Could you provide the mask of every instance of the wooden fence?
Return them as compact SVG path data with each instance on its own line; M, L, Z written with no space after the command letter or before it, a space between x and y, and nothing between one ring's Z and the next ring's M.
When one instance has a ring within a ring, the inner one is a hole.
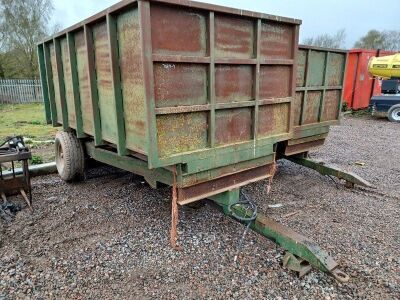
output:
M0 79L0 104L15 104L28 103L43 102L42 88L40 80L36 80L12 79Z

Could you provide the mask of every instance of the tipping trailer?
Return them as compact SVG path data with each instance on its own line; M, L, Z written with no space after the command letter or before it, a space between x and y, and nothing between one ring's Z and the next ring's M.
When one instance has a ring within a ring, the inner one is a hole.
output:
M274 175L276 156L299 155L304 159L304 154L325 139L329 126L338 120L344 69L346 54L342 51L305 48L298 49L300 20L182 0L125 0L45 40L37 46L44 94L47 122L62 128L56 137L55 145L57 168L61 177L69 182L83 175L86 155L102 162L143 176L153 188L162 183L172 186L172 211L171 244L176 248L176 231L178 206L206 198L220 204L226 213L246 222L250 210L239 200L239 188L250 183L270 178ZM252 228L281 245L291 253L286 259L286 265L304 274L310 268L305 263L332 274L341 281L348 278L328 255L313 242L253 210L253 217L247 221Z

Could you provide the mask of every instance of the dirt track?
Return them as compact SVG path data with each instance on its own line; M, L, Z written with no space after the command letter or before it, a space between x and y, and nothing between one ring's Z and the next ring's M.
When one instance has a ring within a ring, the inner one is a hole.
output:
M341 126L332 128L328 141L324 147L313 153L312 157L354 172L378 186L376 191L360 188L349 190L314 172L282 160L269 195L265 191L265 182L250 185L244 190L258 202L260 211L313 239L339 262L343 270L352 277L348 284L338 284L331 276L315 271L299 280L293 272L280 267L283 251L271 242L253 233L247 236L239 266L233 264L237 242L243 230L243 226L227 218L215 207L209 203L197 210L185 207L181 210L179 228L183 252L172 251L168 244L170 219L169 189L153 190L139 177L109 168L92 170L85 182L71 185L65 184L55 175L34 179L34 214L24 208L11 224L1 224L0 237L0 299L31 298L96 298L100 299L125 298L151 299L156 298L181 299L215 298L318 299L400 299L400 221L400 124L390 123L383 119L345 117ZM281 208L270 209L267 205L281 203ZM288 213L299 211L295 215L284 217ZM364 166L355 165L357 161L364 162Z

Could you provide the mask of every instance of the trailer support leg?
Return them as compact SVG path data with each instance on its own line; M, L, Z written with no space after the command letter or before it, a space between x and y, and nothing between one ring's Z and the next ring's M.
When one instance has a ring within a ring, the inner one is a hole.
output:
M323 250L313 241L301 235L260 213L258 213L255 221L250 226L251 229L278 244L290 253L285 256L284 263L286 267L299 272L302 276L311 270L310 266L333 275L339 282L348 282L349 276L338 269L338 264ZM252 215L252 212L240 205L232 206L231 213L228 208L231 204L238 202L239 198L239 189L235 189L210 198L221 207L226 215L232 217L232 213L240 216L247 217Z
M177 234L177 228L179 219L178 212L178 198L177 193L176 172L176 168L173 173L173 180L172 193L171 214L171 222L170 239L170 243L172 248L176 250L181 250L180 246L177 245L177 241L178 237Z
M371 188L376 188L372 184L367 181L359 176L355 174L350 172L346 172L335 167L325 165L325 164L314 161L313 160L297 156L296 157L288 156L284 159L286 159L300 165L307 167L316 171L323 175L335 176L339 179L342 179L346 181L346 187L353 188L355 184L366 187Z

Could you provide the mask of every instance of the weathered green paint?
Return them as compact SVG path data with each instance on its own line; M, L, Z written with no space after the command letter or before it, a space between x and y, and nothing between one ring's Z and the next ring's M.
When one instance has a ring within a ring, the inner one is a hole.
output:
M94 54L95 70L96 77L95 78L98 96L98 103L100 114L102 139L107 142L117 144L117 120L115 99L112 79L111 60L108 34L107 23L104 21L95 24L90 28L92 29Z
M342 66L343 72L341 80L342 84L342 88L340 93L340 97L338 105L337 114L337 118L339 121L342 108L343 103L344 85L345 76L347 68L347 61L349 56L348 52L347 52L343 61L343 68Z
M40 44L42 45L38 45L37 51L38 55L39 65L40 76L42 84L42 91L44 103L46 120L47 124L51 124L52 123L51 112L49 96L48 89L46 73L45 61L44 54L44 44Z
M97 146L103 144L101 123L98 94L96 77L95 68L94 51L93 46L93 36L92 31L86 24L84 27L84 33L87 55L87 74L90 87L90 98L91 98L93 114L94 136L95 145Z
M307 107L307 99L308 93L307 88L309 85L309 80L311 68L310 62L309 58L310 58L311 51L310 48L307 52L306 59L306 65L304 81L304 87L306 88L304 91L303 101L300 113L300 125L304 124L306 105Z
M327 252L323 250L313 241L301 235L273 220L268 218L260 213L258 213L256 219L250 226L251 229L276 243L288 251L305 260L310 263L314 267L322 271L330 273L334 271L338 264L329 256ZM210 198L222 207L225 213L233 218L232 213L242 217L251 216L253 212L249 209L247 209L241 205L237 205L233 206L230 212L228 206L235 203L239 200L239 190L233 190Z
M294 111L293 120L294 130L293 139L303 139L309 137L318 135L329 131L329 125L337 125L339 121L341 108L345 67L346 59L347 55L346 51L308 46L299 46L297 64L296 97L294 103Z
M96 148L92 143L88 142L85 144L87 152L89 156L96 160L104 163L142 176L146 178L155 178L159 182L166 184L171 185L173 181L172 172L168 170L163 168L159 168L150 170L148 167L146 162L142 160L133 157L121 156L116 153L106 150L100 148Z
M323 81L323 85L326 86L328 82L328 75L330 71L329 64L330 66L330 53L326 51L325 56L324 68ZM318 122L321 122L325 101L326 92L326 88L324 88L322 94L319 105L318 118Z
M93 138L97 147L107 145L116 148L119 155L141 154L150 168L184 164L189 172L200 172L273 155L273 144L293 137L291 119L291 99L294 93L293 78L296 55L298 23L287 20L281 25L279 19L271 19L263 15L244 16L234 12L230 15L215 13L215 9L155 3L142 1L128 4L120 3L117 8L105 11L90 21L85 21L54 37L68 47L62 47L63 78L54 76L54 82L63 81L70 127L75 128L79 137ZM190 27L196 34L192 37L184 30L176 30L174 23ZM281 74L289 84L279 84ZM240 33L244 37L237 40L232 32ZM57 107L56 112L62 114L61 108ZM55 92L57 98L62 91Z
M68 124L70 128L76 129L76 125L75 106L73 96L72 80L71 73L70 60L68 47L67 40L66 36L60 39L59 39L61 67L62 68L64 87L64 94L65 102L67 106L68 120Z
M84 133L83 126L81 103L79 88L79 81L77 67L77 61L76 54L74 37L72 33L67 33L67 42L69 58L71 74L72 94L74 104L76 123L76 133L78 138L87 137Z
M58 73L56 52L56 48L53 39L53 42L49 43L50 57L51 68L52 72L52 76L54 92L54 96L56 107L57 122L61 125L63 125L63 111L62 104L60 87L61 85L59 81L60 78Z
M248 170L267 165L273 164L275 158L273 154L269 156L260 158L252 160L235 163L225 166L213 169L207 169L207 170L190 173L184 166L180 165L177 166L177 181L178 187L183 187L192 186L201 183L213 180L227 175L236 173Z
M345 172L337 168L316 162L312 160L301 157L294 156L296 157L287 157L287 159L300 165L307 167L316 171L323 175L328 175L333 176L351 183L367 187L373 187L373 185L359 176L353 173L349 172Z
M211 147L215 147L216 118L215 107L216 102L215 85L215 17L214 12L210 12L209 15L209 53L210 57L209 76L209 94L211 107L210 114L210 125L208 137L208 142Z
M143 66L141 48L141 40L139 22L138 8L133 8L123 12L116 17L118 40L118 47L120 76L122 92L124 117L125 122L126 146L129 150L142 153L146 153L147 145L147 139L146 130L147 126L146 109L146 102L143 78L142 72Z
M139 24L142 47L141 51L142 55L143 71L143 79L146 103L146 108L147 126L146 130L147 142L147 152L149 168L160 167L159 160L157 128L157 123L155 113L155 104L154 77L152 55L153 51L152 46L152 36L150 28L151 28L150 3L146 1L138 1Z
M262 20L257 20L255 41L256 51L255 50L257 62L255 68L255 72L254 76L255 80L254 85L254 89L253 91L255 103L253 114L253 121L254 119L253 128L253 139L257 145L258 143L259 120L259 112L260 90L260 76L257 75L261 73L261 48Z
M115 115L117 116L116 121L116 127L117 149L119 155L127 155L126 143L125 122L123 104L123 98L121 84L119 62L118 50L117 31L117 27L115 18L109 14L107 16L107 25L108 37L110 53L110 61L112 84L112 88L114 93Z
M44 43L43 45L44 49L44 56L47 80L46 81L48 89L49 100L51 113L52 120L52 124L53 126L57 126L58 125L57 120L57 110L55 102L55 94L53 80L53 76L51 64L50 53L50 49L48 44Z

